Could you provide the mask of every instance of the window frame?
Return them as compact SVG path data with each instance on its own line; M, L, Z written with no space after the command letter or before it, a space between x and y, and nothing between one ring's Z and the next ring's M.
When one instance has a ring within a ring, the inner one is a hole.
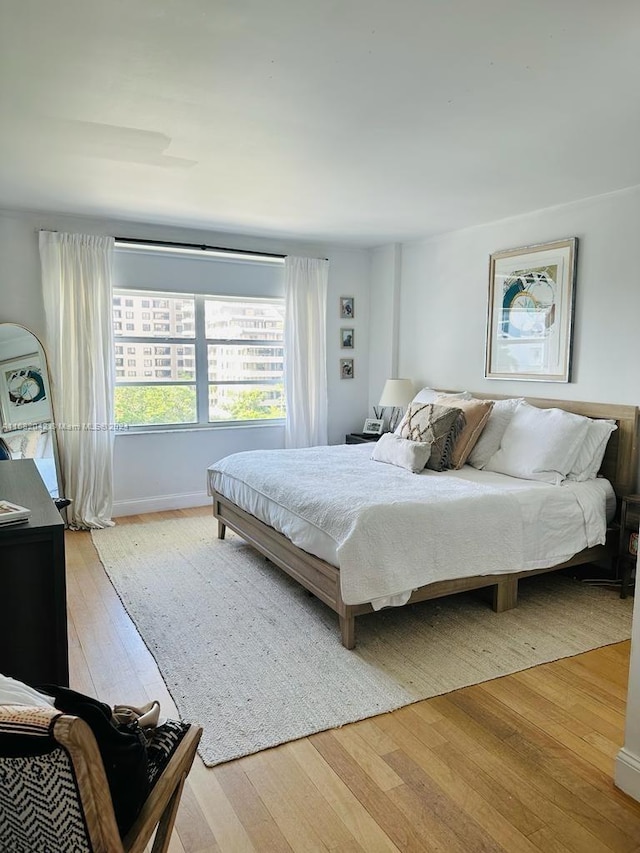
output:
M143 360L145 347L176 345L194 346L194 370L195 376L194 380L124 381L114 373L114 399L116 387L145 387L194 386L196 393L196 420L184 423L131 424L126 432L156 432L234 428L282 426L285 422L285 417L209 421L209 385L242 386L271 385L282 384L284 394L284 359L281 380L210 380L208 366L208 345L275 346L276 342L263 339L234 339L206 338L205 305L208 300L230 302L285 305L284 297L269 296L231 295L220 293L199 293L115 286L111 298L125 300L125 294L151 300L173 298L194 300L194 332L193 337L115 335L116 324L112 313L113 338L114 342L112 357L116 359L115 348L117 344L127 345L136 344L143 346ZM283 329L282 347L284 351L284 333Z

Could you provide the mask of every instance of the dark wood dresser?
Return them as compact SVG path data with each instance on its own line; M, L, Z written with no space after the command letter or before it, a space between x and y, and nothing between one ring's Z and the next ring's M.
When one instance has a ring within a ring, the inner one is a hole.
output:
M40 476L33 460L0 461L0 498L31 509L28 521L0 525L0 673L34 684L51 683L68 686L69 681L64 532L63 521Z

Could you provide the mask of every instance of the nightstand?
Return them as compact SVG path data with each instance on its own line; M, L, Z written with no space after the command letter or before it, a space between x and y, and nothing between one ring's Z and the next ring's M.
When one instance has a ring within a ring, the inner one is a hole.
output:
M346 444L356 444L372 442L377 442L381 436L377 434L354 433L346 434L345 441Z
M637 562L637 537L640 524L640 495L632 494L622 497L619 542L618 568L621 578L621 598L626 598L628 586ZM632 542L634 543L633 548L636 552L632 554Z

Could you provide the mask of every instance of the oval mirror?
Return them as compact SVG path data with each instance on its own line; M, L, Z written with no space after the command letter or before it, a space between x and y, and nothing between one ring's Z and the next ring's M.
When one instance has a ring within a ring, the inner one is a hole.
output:
M0 434L12 459L32 458L53 499L59 497L58 454L46 356L38 337L21 325L10 323L0 323Z

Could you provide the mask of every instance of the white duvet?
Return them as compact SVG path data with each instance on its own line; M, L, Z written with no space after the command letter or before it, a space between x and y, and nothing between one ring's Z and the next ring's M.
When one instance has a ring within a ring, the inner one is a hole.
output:
M581 550L605 542L607 506L613 495L612 486L604 479L554 486L465 467L459 471L410 473L404 469L370 460L370 445L341 445L291 450L248 451L228 456L209 467L209 491L215 490L288 537L296 545L340 567L342 597L347 604L372 602L375 607L405 603L414 588L439 580L542 568L563 562Z

